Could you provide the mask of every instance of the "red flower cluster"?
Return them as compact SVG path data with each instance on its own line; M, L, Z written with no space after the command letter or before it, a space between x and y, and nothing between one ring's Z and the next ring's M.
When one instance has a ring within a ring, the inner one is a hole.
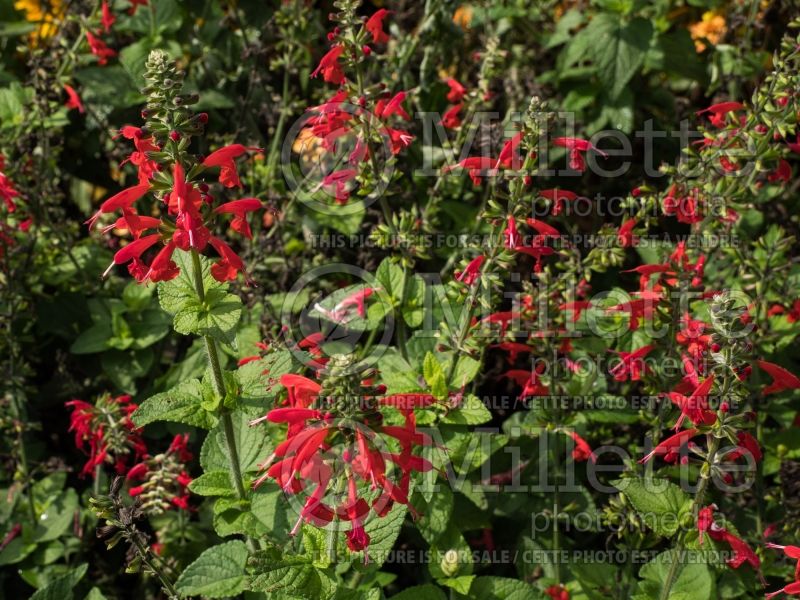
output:
M432 443L430 437L416 430L415 409L433 404L434 397L421 393L362 398L360 407L354 412L342 413L335 398L323 396L321 385L301 375L287 374L280 377L280 384L288 390L285 405L270 410L266 416L250 424L265 421L288 424L287 435L263 466L266 472L254 482L254 487L269 479L274 479L287 494L306 492L307 496L292 534L296 534L303 522L324 526L336 519L349 522L351 527L346 534L348 546L352 551L367 550L370 538L363 527L370 510L379 516L385 516L395 503L408 505L411 473L427 471L433 467L427 460L413 453L415 447ZM404 425L384 425L380 408L389 406L399 410L404 420Z
M186 464L194 458L188 448L188 434L178 434L173 439L167 451L152 457L145 455L142 461L131 468L125 477L130 481L141 482L129 489L129 496L140 498L143 510L150 513L157 514L174 507L185 510L190 510L188 485L193 481L186 471Z
M794 581L788 584L782 588L765 596L767 600L779 595L782 593L788 595L800 595L800 547L791 545L779 545L771 543L766 543L767 548L782 550L786 556L796 562L794 573Z
M392 116L408 122L411 118L403 106L408 94L404 91L393 94L387 90L379 94L366 94L359 86L348 80L340 61L344 59L356 64L371 53L369 46L356 47L342 35L338 27L328 36L330 41L337 41L322 58L316 69L311 74L312 78L322 76L324 81L340 86L339 90L323 104L309 109L314 115L308 120L307 128L314 137L320 140L322 148L329 152L336 152L337 146L350 148L346 167L326 174L319 187L332 194L338 204L346 204L355 188L355 181L360 173L360 166L364 164L372 166L373 152L369 142L378 134L392 155L398 154L411 143L414 137L407 130L393 126ZM383 21L391 12L381 8L366 21L361 31L355 35L358 40L370 35L374 43L385 43L389 39L383 28Z
M113 464L118 474L125 473L127 458L132 455L134 461L147 454L147 449L137 429L129 417L139 406L132 402L130 396L125 395L114 398L107 394L98 398L94 405L77 399L67 402L66 406L71 408L70 431L75 433L75 444L78 449L88 454L89 458L81 472L82 476L90 475L94 478L97 467L106 463Z
M716 505L710 505L700 509L697 520L697 524L701 545L706 532L712 540L727 543L732 552L732 556L726 563L733 568L738 568L747 561L757 572L760 568L760 559L745 541L740 538L715 522L713 514L716 508Z
M103 229L104 233L114 228L127 230L134 239L117 252L106 273L115 265L128 264L128 269L138 282L171 280L178 275L179 269L171 257L176 249L203 251L210 245L221 258L211 266L211 275L219 281L233 280L244 267L243 262L225 241L211 233L210 227L218 215L232 215L231 228L248 239L253 237L246 215L261 208L261 201L256 198L246 198L225 203L211 209L214 199L205 183L186 180L186 168L179 161L173 164L171 189L160 196L169 219L140 215L134 205L152 189L151 181L160 166L151 157L159 148L154 139L144 134L141 128L126 126L119 132L122 137L133 140L135 149L126 160L137 166L139 183L122 191L105 201L87 223L91 228L102 215L119 211L123 214L112 224ZM219 181L224 187L236 187L241 185L234 160L249 151L259 151L237 143L219 149L205 158L200 165L203 169L220 168ZM148 266L142 257L146 251L157 244L162 246ZM146 234L147 230L157 230L153 233Z

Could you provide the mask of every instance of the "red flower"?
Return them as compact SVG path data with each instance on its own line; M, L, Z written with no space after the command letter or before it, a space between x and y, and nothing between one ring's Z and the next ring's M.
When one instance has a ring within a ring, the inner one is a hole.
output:
M763 360L756 360L757 365L771 376L773 380L771 384L763 389L762 393L766 395L788 389L796 389L800 388L800 379L787 370L780 366Z
M759 462L763 457L763 455L758 442L752 435L744 431L739 431L737 434L737 440L738 444L736 449L728 453L726 457L729 460L735 460L743 456L749 455L754 461Z
M570 431L566 433L575 441L575 446L572 452L572 456L575 461L580 462L585 461L591 458L594 462L594 456L591 448L587 442L579 435L574 431Z
M467 170L470 178L476 186L480 185L482 176L492 174L497 171L492 168L496 162L490 157L469 157L454 165L450 165L443 168L441 172L446 173L458 168L462 168Z
M99 210L86 222L90 230L99 217L103 214L108 214L118 210L129 209L142 197L148 192L150 187L148 183L139 184L123 190L102 203Z
M617 238L619 244L623 247L631 247L636 242L637 238L633 233L633 229L637 223L637 219L627 219L619 228Z
M609 374L613 375L615 380L620 381L625 381L629 379L632 381L636 381L640 380L642 375L646 373L648 369L647 366L642 359L648 355L655 347L654 345L646 345L632 352L615 351L621 359L619 363L609 370Z
M725 123L725 117L728 113L743 109L744 105L738 102L731 101L714 104L705 109L695 112L698 116L706 113L710 113L709 118L710 122L716 127L724 127Z
M111 49L100 39L91 33L92 32L86 31L86 37L89 44L90 50L98 59L98 64L102 66L107 64L109 58L114 58L117 54L117 52Z
M455 275L456 280L462 282L468 286L474 285L481 273L481 267L485 259L484 255L480 255L469 262L463 272L457 271Z
M218 281L222 282L236 279L238 273L244 269L244 264L237 254L223 241L216 237L212 237L208 240L222 259L211 265L211 275Z
M462 124L460 113L463 107L461 102L450 107L445 113L441 121L442 126L448 129L456 129Z
M383 9L379 9L365 22L365 29L371 34L373 43L388 43L389 37L383 30L383 21L390 13L390 11Z
M676 392L669 392L668 396L673 403L681 409L681 415L675 425L676 430L680 429L684 419L688 417L694 425L710 425L717 421L716 413L708 408L708 396L714 381L714 375L707 378L692 392L691 396L687 397L680 393Z
M206 157L202 163L203 166L208 168L215 167L220 167L220 173L219 180L222 185L226 187L241 187L241 182L238 175L235 164L235 159L249 151L259 152L262 149L254 147L247 147L241 144L232 144L217 150Z
M381 99L376 103L375 110L375 115L382 119L386 119L392 115L396 114L408 122L411 118L402 105L407 95L406 91L400 91L389 100Z
M316 78L321 72L323 77L324 81L338 85L344 81L344 74L338 62L339 58L344 51L344 47L336 45L324 55L316 69L312 72L311 77Z
M133 140L135 149L120 165L130 162L138 168L139 183L148 183L158 169L158 163L148 157L146 153L159 151L160 149L154 142L152 137L145 136L141 128L130 126L126 126L121 129L119 134L128 139Z
M64 89L67 94L68 98L67 102L65 103L65 107L69 109L77 109L82 115L85 111L85 109L78 94L72 86L65 84Z
M233 214L234 218L231 222L231 228L247 238L252 240L252 231L246 218L246 214L260 209L262 205L261 201L257 198L245 198L226 203L219 206L213 211L216 214Z
M539 196L549 200L552 202L551 213L555 216L561 213L563 209L565 201L573 201L578 198L577 194L571 191L565 190L561 190L556 188L539 191Z
M641 463L647 463L653 456L664 455L665 462L675 462L681 447L688 443L694 437L700 432L696 429L687 429L673 435L660 443L648 454L639 461Z
M582 153L591 150L598 152L602 157L607 157L607 154L597 148L590 142L584 139L568 137L560 137L553 140L554 145L567 148L569 152L569 168L581 172L585 170L586 166L585 160Z
M116 20L116 17L112 14L107 0L103 0L101 6L101 20L103 28L105 33L109 33L112 27Z
M447 99L451 104L459 104L463 99L467 92L466 88L456 80L452 78L445 79L445 82L449 88Z
M568 590L561 585L551 585L545 590L545 594L549 596L553 600L570 600L570 595Z

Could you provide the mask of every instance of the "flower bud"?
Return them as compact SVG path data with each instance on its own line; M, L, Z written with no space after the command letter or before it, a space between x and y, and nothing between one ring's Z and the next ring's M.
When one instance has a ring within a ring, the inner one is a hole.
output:
M170 139L174 142L177 142L181 140L181 134L174 130L172 131L171 131L169 135Z

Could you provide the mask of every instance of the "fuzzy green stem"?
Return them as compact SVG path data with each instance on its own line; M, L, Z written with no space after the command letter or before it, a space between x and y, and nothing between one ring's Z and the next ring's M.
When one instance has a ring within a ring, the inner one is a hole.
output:
M230 476L233 481L238 497L242 500L247 500L247 492L244 486L231 415L227 409L223 408L220 417L231 470ZM215 341L212 337L207 335L204 339L209 365L211 369L214 388L220 398L225 398L226 390L220 360ZM193 267L193 274L195 290L201 303L205 301L205 294L201 263L198 252L192 248L191 252ZM246 539L248 547L251 551L256 551L257 547L254 540L247 535Z

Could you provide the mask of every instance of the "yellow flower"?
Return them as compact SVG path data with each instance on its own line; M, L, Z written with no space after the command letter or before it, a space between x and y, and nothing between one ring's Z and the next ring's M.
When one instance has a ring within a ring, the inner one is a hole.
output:
M322 146L322 140L315 136L311 128L303 128L298 133L292 144L292 151L299 155L304 162L313 164L318 163L321 157L325 154L325 150Z
M25 13L25 19L30 22L38 25L37 29L32 32L30 36L31 43L35 45L38 40L52 37L56 33L65 13L65 6L63 0L15 0L14 5L15 9Z
M707 11L702 16L702 20L689 26L689 31L692 38L695 42L695 46L698 53L703 52L706 48L705 40L716 45L725 33L727 28L725 18L722 14L712 11Z
M471 6L465 4L457 7L453 15L453 22L463 29L469 29L472 20L473 10Z

